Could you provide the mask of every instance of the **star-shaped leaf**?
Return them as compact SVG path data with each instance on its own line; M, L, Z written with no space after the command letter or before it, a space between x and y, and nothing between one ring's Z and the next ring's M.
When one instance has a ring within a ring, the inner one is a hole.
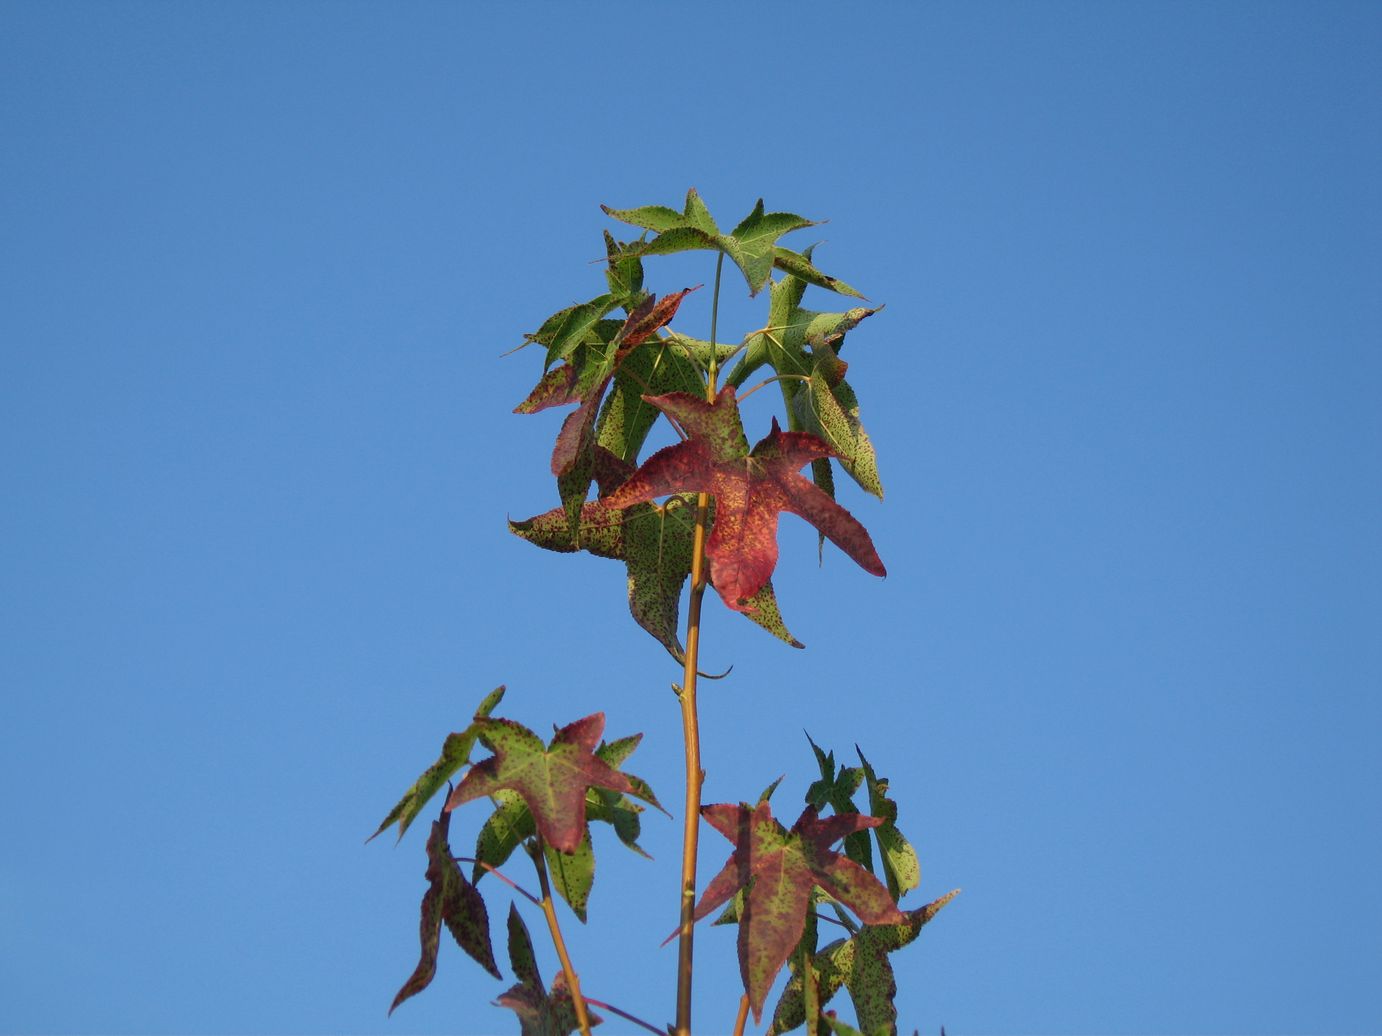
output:
M428 864L426 874L429 887L422 900L420 930L421 956L416 969L397 994L389 1010L390 1014L405 1000L426 988L435 976L441 928L444 923L460 947L496 978L502 977L494 958L490 942L488 914L483 899L473 885L467 881L452 857L447 837L450 813L443 813L439 821L434 821L427 845Z
M478 884L488 869L501 867L522 843L536 833L536 824L526 802L517 791L502 789L492 793L495 809L478 834L472 878ZM544 849L548 868L558 892L582 922L586 921L586 906L594 881L595 861L588 830L574 853L565 853L546 843ZM643 807L621 792L591 786L585 795L586 820L609 823L623 843L641 855L648 856L638 844ZM639 744L641 734L600 745L595 754L600 760L617 769ZM633 795L663 810L647 783L633 774L624 774L634 789Z
M422 774L386 817L368 841L376 837L397 820L399 840L430 799L452 775L469 762L469 757L479 731L473 722L465 731L450 734L445 740L440 758ZM505 689L502 685L485 697L474 715L476 720L487 717L502 699Z
M750 214L727 235L721 232L697 192L693 187L687 195L683 212L679 213L667 206L651 206L622 210L601 206L612 218L656 233L655 238L625 247L626 254L641 256L671 253L699 249L708 249L722 251L741 269L752 294L757 294L768 281L777 258L776 240L786 233L816 224L812 221L791 213L767 213L760 198Z
M828 1002L842 987L846 988L855 1007L859 1028L866 1033L897 1033L894 1001L897 990L895 976L888 955L915 940L923 927L959 893L955 890L925 906L903 913L901 921L867 925L847 938L834 941L813 956L813 965L817 975L817 994L822 1005ZM794 972L777 1003L767 1036L778 1036L806 1023L802 975Z
M679 601L691 570L696 502L694 494L678 494L659 505L640 503L621 509L610 508L603 499L585 503L581 509L579 541L572 534L562 507L523 521L508 523L511 532L545 549L566 553L583 550L601 557L623 560L626 564L629 606L634 619L663 645L679 661L685 660L678 635ZM785 628L770 581L752 599L744 615L793 647L802 647ZM597 446L595 470L602 494L626 482L634 468Z
M850 907L867 924L891 924L903 919L887 891L872 874L829 847L849 833L877 825L880 820L855 814L822 818L809 805L789 832L772 816L770 804L764 800L756 806L719 804L702 807L702 817L736 846L722 870L707 885L693 915L698 921L729 900L739 888L749 888L739 919L738 941L741 975L757 1020L761 1018L763 1003L775 977L802 937L814 886Z
M478 720L480 740L495 754L471 767L451 794L446 806L449 811L471 800L507 789L517 792L530 809L541 838L560 852L576 853L587 830L585 802L588 788L593 786L627 794L640 794L628 777L594 754L606 721L603 713L595 713L558 730L549 748L531 731L514 721L499 719Z
M603 501L607 507L620 508L683 492L710 492L716 499L715 525L706 547L712 584L728 606L737 611L751 610L751 599L770 579L778 554L776 535L779 512L786 510L802 516L871 574L887 574L866 530L849 512L798 473L807 462L835 455L825 443L808 433L781 432L775 420L770 434L749 451L732 386L726 385L713 403L680 392L647 399L675 420L689 438L657 452L626 482Z
M564 973L558 973L549 995L538 971L530 935L515 907L511 904L508 919L508 936L511 965L519 982L499 997L495 1003L515 1011L520 1021L521 1036L568 1036L580 1026L573 1001L566 986ZM602 1023L600 1016L588 1011L590 1026Z

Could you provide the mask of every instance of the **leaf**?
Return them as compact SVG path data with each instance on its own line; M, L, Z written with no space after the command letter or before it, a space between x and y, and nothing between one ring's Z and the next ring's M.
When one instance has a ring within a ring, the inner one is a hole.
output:
M808 249L806 253L799 253L777 246L774 250L774 267L805 283L815 285L840 294L844 294L863 299L863 295L849 285L838 279L825 274L814 266Z
M491 795L496 807L477 836L472 879L477 885L488 869L501 867L522 843L536 833L536 825L526 802L517 791L502 788ZM593 885L595 868L593 850L587 832L574 854L561 853L548 843L544 845L545 857L558 892L582 922L586 922L586 905ZM593 787L587 791L585 806L587 820L610 823L623 843L641 855L648 856L637 843L641 827L639 816L643 808L621 793ZM642 740L640 734L599 746L596 756L616 769ZM660 804L645 781L631 774L625 774L638 797L662 810Z
M496 1003L512 1010L519 1016L521 1036L568 1036L579 1027L575 1007L565 983L564 973L559 973L554 980L550 996L545 988L536 964L530 935L515 907L511 903L508 921L510 959L518 982L498 998ZM591 1027L603 1022L600 1017L586 1009Z
M435 793L452 775L469 761L469 756L479 731L473 722L465 731L451 734L445 739L440 758L424 772L390 812L367 842L377 836L397 820L400 840L408 828ZM502 685L485 697L474 715L476 720L487 717L502 699L505 689Z
M896 1033L896 1013L893 1003L896 993L896 981L888 955L915 940L924 926L959 893L955 890L924 906L904 913L901 921L867 926L847 938L830 943L812 958L819 977L817 985L820 1004L826 1004L842 987L847 989L855 1008L860 1029L869 1033L881 1032ZM801 976L795 973L785 986L766 1036L777 1036L805 1023L804 999Z
M897 805L887 797L889 789L888 781L878 776L856 745L856 751L862 764L864 780L869 799L869 813L884 820L873 832L879 847L885 879L895 901L900 900L906 892L920 885L920 867L916 852L896 826Z
M882 499L883 489L878 472L875 449L860 420L857 397L842 376L847 365L838 359L829 346L820 346L813 354L816 361L805 389L799 383L793 399L802 418L802 427L823 439L834 451L841 466L866 491Z
M702 817L736 846L722 870L707 885L693 915L698 921L729 900L739 889L749 889L740 915L738 940L741 975L757 1022L761 1017L763 1003L774 979L802 937L813 887L818 887L853 910L867 923L894 923L903 918L885 889L871 874L829 847L848 833L877 825L878 819L856 815L821 818L809 805L789 833L772 817L770 804L764 801L755 806L719 804L702 807Z
M604 714L598 712L558 730L549 748L532 732L514 721L499 719L478 720L480 740L495 754L471 767L449 798L445 809L452 810L466 802L507 789L517 792L528 806L543 840L561 852L576 852L587 830L585 806L587 788L594 786L631 794L639 794L628 778L593 753L605 723Z
M726 604L735 611L752 611L751 598L769 581L778 556L776 536L779 511L788 510L805 518L870 573L881 576L887 574L866 530L852 515L798 473L811 460L834 455L826 443L807 433L781 432L774 420L771 432L749 452L732 385L723 387L714 404L681 392L646 399L677 421L689 438L655 453L631 478L604 500L605 507L620 508L681 492L710 492L716 499L715 523L705 551L710 561L710 579Z
M389 1010L390 1015L403 1001L427 988L435 975L441 927L444 923L459 946L496 978L502 978L491 949L487 909L480 894L465 878L452 856L447 837L450 813L443 813L440 820L434 821L427 845L428 866L426 872L429 887L422 900L420 930L421 953L418 965L396 996Z
M578 403L577 409L566 417L558 433L551 459L551 472L557 477L560 495L573 535L579 536L579 515L593 477L596 420L608 385L628 356L673 318L683 298L698 286L662 297L646 296L611 334L608 327L578 348L573 346L570 362L545 374L529 395L514 411L520 413L533 413L553 406Z
M745 277L751 293L756 295L769 280L777 257L775 243L783 234L817 224L792 213L765 213L762 199L758 200L752 212L728 235L721 232L697 192L693 187L688 192L682 214L664 206L651 206L622 210L601 206L612 218L655 232L654 239L626 246L624 254L628 256L644 256L700 249L720 250L737 265Z
M859 812L851 799L862 783L864 775L860 768L842 766L837 773L833 752L827 753L820 749L808 734L808 738L820 770L821 778L809 787L806 794L806 803L819 810L828 804L836 814L855 814ZM866 869L872 870L872 857L868 831L858 831L847 835L845 841L846 855Z
M641 503L621 509L610 508L604 499L582 505L579 540L572 534L562 507L520 522L509 521L510 531L542 548L567 553L578 550L625 561L630 611L636 621L663 645L680 662L685 660L678 634L680 596L691 571L696 500L695 495L679 493L660 505ZM744 612L748 618L794 647L801 647L784 625L770 581L750 601L753 610ZM599 447L596 451L596 477L604 494L607 487L622 485L633 471L633 467Z

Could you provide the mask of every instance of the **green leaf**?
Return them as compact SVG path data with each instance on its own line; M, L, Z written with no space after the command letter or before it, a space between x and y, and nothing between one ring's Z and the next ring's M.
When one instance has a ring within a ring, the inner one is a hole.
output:
M862 299L866 297L849 285L838 279L827 275L814 266L810 256L810 249L805 253L798 253L778 246L774 251L774 264L776 268L804 283L821 287L834 292Z
M368 841L376 837L396 821L399 829L398 836L399 841L430 799L451 776L467 763L478 733L477 726L473 723L464 731L448 735L444 742L440 758L420 776L389 813ZM503 697L505 688L501 685L485 697L473 717L478 720L488 716Z
M756 806L719 804L702 807L702 817L736 846L728 861L706 887L693 915L698 921L729 900L739 889L748 888L745 904L739 916L739 951L741 974L757 1022L761 1018L763 1003L774 979L802 937L813 887L819 887L852 909L867 923L891 923L902 917L883 886L862 867L828 848L846 834L878 824L877 819L855 815L821 818L808 806L789 833L773 818L767 801Z
M607 266L606 277L611 294L628 308L640 298L643 289L644 273L641 261L637 257L624 254L625 245L618 242L605 230L604 235L607 257Z
M883 488L879 477L875 450L859 419L859 404L852 389L842 377L845 364L837 359L828 346L821 346L806 391L798 391L793 395L801 402L802 426L825 441L835 452L837 460L847 473L866 491L882 500ZM832 382L823 371L833 366L841 376Z
M519 1017L522 1036L568 1036L579 1027L574 1004L566 987L563 972L554 979L550 996L543 983L534 957L531 938L520 916L511 903L508 921L510 959L519 982L499 997L495 1002L514 1011ZM597 1014L587 1011L591 1026L600 1024L602 1020Z
M908 891L920 886L920 866L916 852L896 826L897 805L888 798L889 785L886 779L878 776L856 745L856 751L860 759L869 800L869 810L872 815L882 818L883 823L873 830L879 847L886 882L896 902Z
M662 205L623 210L601 207L613 218L656 233L651 240L626 246L624 255L640 256L664 254L701 249L721 251L737 265L745 277L751 293L756 295L768 282L776 259L775 241L781 236L794 230L816 225L814 221L789 213L766 213L760 198L750 214L728 235L721 233L694 187L688 193L682 214Z
M426 874L429 887L422 900L420 930L421 953L418 965L397 994L389 1010L390 1015L403 1001L427 988L435 975L441 928L444 923L459 946L497 979L502 977L494 958L490 940L488 915L482 896L464 877L452 856L448 841L449 814L444 813L439 821L434 821L427 845L428 864Z
M587 922L587 906L594 879L595 861L588 828L574 852L569 853L560 852L548 844L544 844L544 852L552 884L582 923Z
M818 995L823 1006L843 987L847 989L855 1008L860 1027L866 1032L896 1033L896 1014L893 1002L896 994L896 981L888 955L915 940L924 926L957 895L959 890L955 890L924 906L904 913L900 922L868 925L846 939L837 940L823 948L813 959L818 975ZM777 1036L803 1024L805 1020L804 998L800 974L789 980L777 1004L767 1036Z
M858 814L858 810L851 799L864 779L862 769L842 766L837 773L833 752L825 754L807 734L808 739L816 758L821 777L807 789L806 803L819 810L828 804L837 815ZM872 870L873 865L868 830L851 832L845 839L846 856L866 869Z

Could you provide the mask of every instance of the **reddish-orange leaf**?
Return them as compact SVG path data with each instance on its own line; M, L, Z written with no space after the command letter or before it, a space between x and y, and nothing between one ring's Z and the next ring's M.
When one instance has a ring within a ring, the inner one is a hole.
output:
M707 548L711 581L729 608L746 611L746 602L770 579L778 556L776 536L779 512L789 511L803 517L871 574L887 574L866 529L845 509L798 472L811 461L836 455L821 439L803 432L782 432L774 419L770 434L749 451L732 386L725 385L713 404L682 392L644 398L679 423L689 438L657 452L622 486L603 501L607 507L621 508L679 492L708 492L716 497L716 517Z

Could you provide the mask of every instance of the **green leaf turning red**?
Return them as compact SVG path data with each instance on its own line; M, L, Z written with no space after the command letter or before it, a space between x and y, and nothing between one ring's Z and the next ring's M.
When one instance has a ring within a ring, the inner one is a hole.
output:
M558 730L549 748L532 731L513 721L501 719L480 720L478 737L495 754L473 766L452 793L445 807L449 811L471 800L507 789L517 792L527 804L543 840L562 853L576 853L587 830L586 811L587 788L596 787L648 799L647 785L636 784L594 753L606 720L603 713L595 713Z
M886 889L871 873L829 847L847 834L880 824L879 819L855 814L822 818L809 805L789 832L773 817L768 801L760 801L756 806L720 804L702 807L702 817L736 846L722 870L707 885L693 915L698 921L729 900L740 888L749 888L739 919L738 939L741 974L757 1022L761 1015L764 1001L774 979L802 937L813 887L818 887L853 910L867 924L892 924L904 920Z

